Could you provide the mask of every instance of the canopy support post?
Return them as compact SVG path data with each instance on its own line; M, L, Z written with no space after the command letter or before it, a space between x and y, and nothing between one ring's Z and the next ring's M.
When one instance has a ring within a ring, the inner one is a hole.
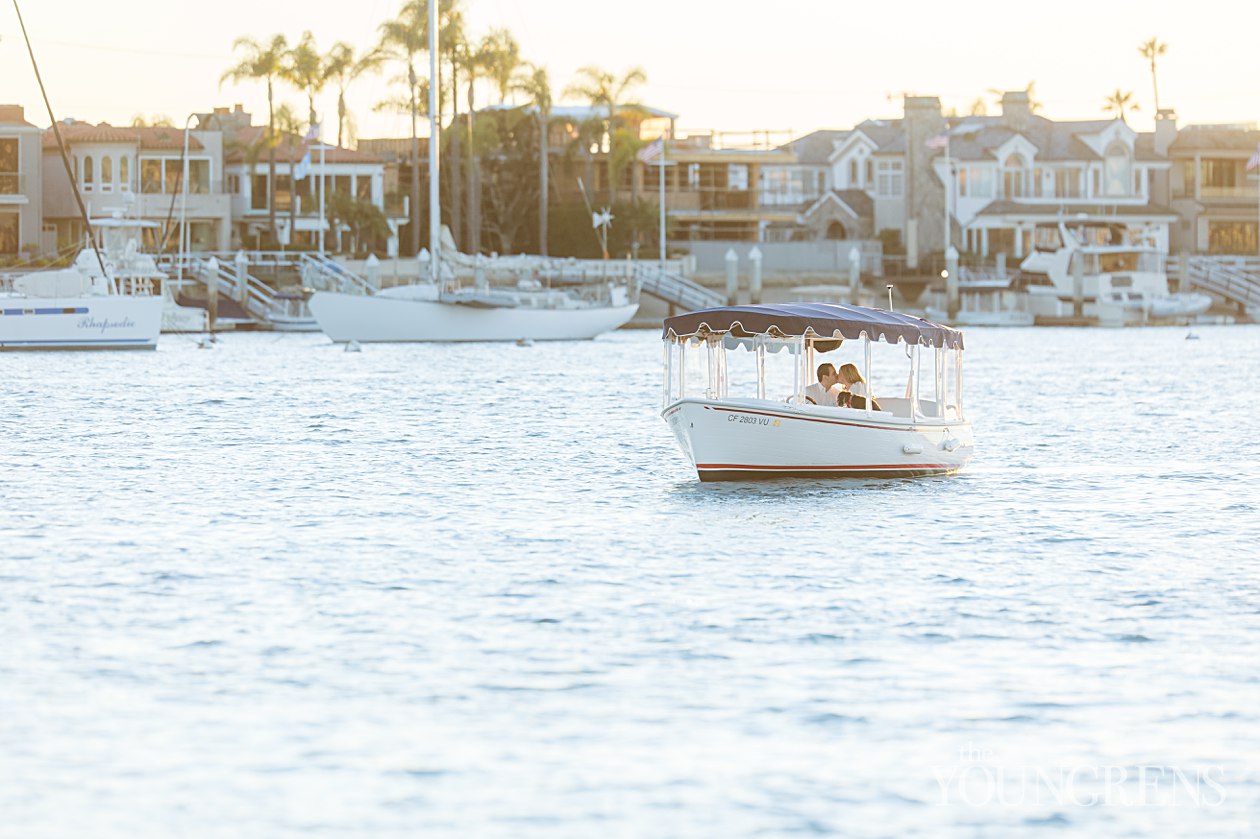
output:
M664 343L663 377L662 410L669 405L673 382L673 346L674 342L667 339Z
M757 392L758 398L764 400L766 396L765 367L765 358L766 354L765 339L765 335L757 335L755 339L755 343L757 382Z
M864 342L864 367L863 376L866 382L865 391L865 412L868 417L872 414L872 405L874 398L873 382L871 376L872 358L871 339L865 331L861 334Z
M963 401L963 384L962 361L962 350L957 348L954 350L955 358L955 389L956 407L959 421L964 418Z

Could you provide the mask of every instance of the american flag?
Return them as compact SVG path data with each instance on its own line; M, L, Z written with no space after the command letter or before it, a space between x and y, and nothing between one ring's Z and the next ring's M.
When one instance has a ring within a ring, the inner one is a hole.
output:
M1247 171L1260 166L1260 146L1258 146L1256 152L1247 162L1245 167Z
M949 141L949 137L947 133L942 133L928 139L925 144L928 148L935 149L943 149L948 147Z
M663 154L664 148L664 138L659 138L643 148L637 154L638 160L644 163L650 163L654 161Z

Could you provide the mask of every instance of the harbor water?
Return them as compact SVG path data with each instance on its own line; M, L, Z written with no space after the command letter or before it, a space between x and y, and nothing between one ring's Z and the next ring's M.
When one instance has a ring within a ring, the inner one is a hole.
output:
M699 484L661 418L658 333L620 331L592 342L532 345L370 345L350 354L318 335L228 334L210 351L184 337L164 336L157 353L3 355L0 520L0 837L313 836L1254 836L1260 832L1260 326L1182 328L969 330L965 403L974 423L978 453L963 474L943 479Z

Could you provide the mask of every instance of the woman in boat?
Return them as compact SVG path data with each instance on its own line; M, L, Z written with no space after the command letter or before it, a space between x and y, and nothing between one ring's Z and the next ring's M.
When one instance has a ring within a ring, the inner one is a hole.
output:
M838 372L838 380L842 390L838 399L838 404L849 407L860 408L865 408L866 399L869 395L869 390L865 381L855 364L848 363L841 366ZM872 397L872 409L880 410L877 402Z

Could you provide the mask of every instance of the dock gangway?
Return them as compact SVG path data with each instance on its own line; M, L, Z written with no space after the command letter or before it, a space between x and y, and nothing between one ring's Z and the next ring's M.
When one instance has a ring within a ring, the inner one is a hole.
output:
M691 311L725 305L727 299L721 294L711 290L681 275L661 269L659 266L639 265L636 271L636 276L641 292L649 294L684 311Z
M1179 274L1194 287L1215 294L1246 311L1253 313L1260 312L1260 259L1252 257L1204 256L1185 256L1170 259L1169 275Z

